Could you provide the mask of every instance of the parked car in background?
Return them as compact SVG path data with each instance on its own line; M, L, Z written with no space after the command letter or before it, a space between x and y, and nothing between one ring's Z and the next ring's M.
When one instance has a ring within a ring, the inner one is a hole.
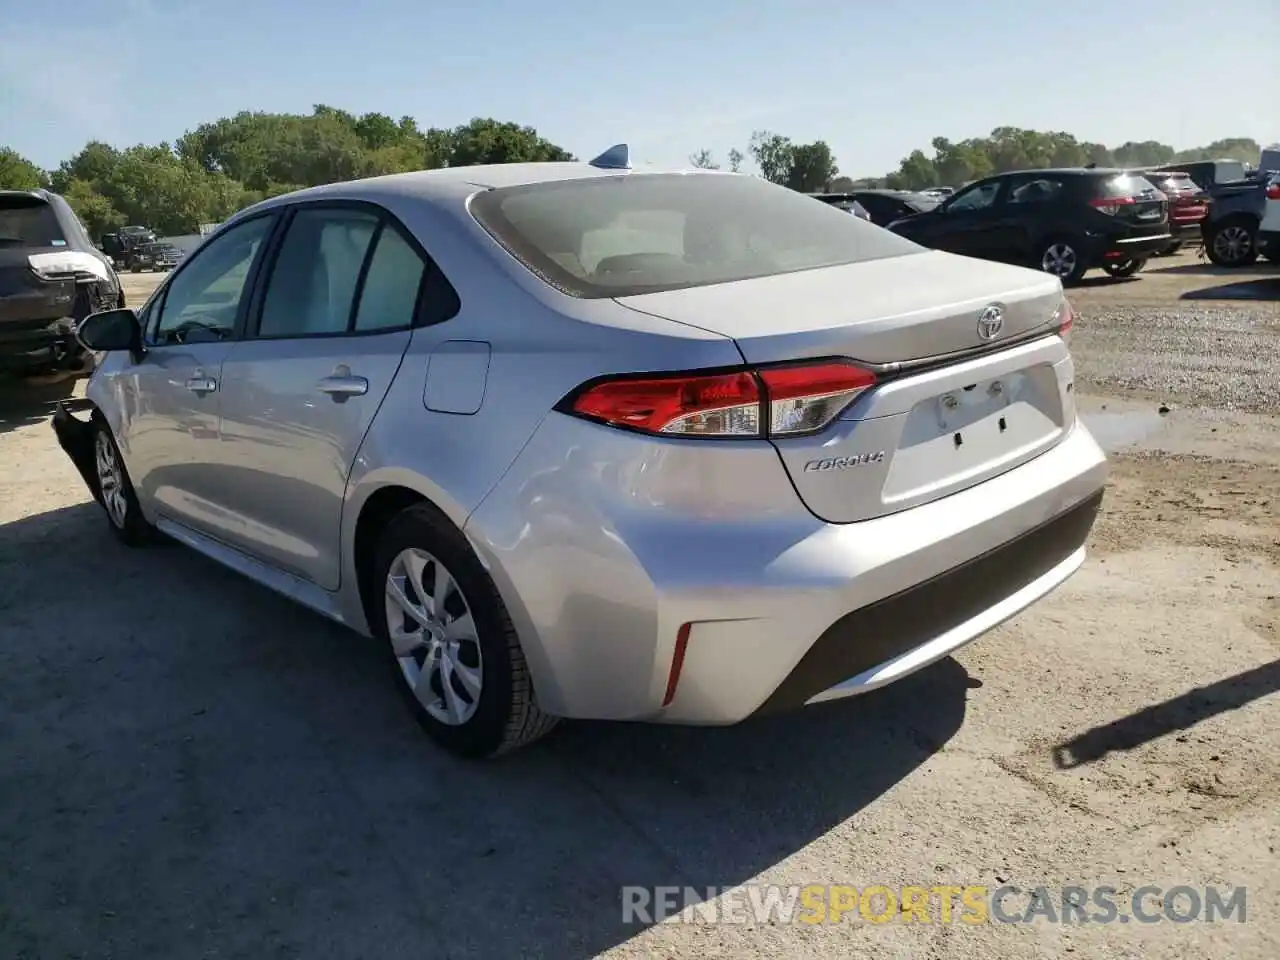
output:
M1174 254L1186 244L1202 242L1202 225L1209 212L1209 197L1186 172L1158 169L1133 171L1156 186L1169 199L1169 231L1173 238L1169 246L1157 255L1165 256Z
M1280 173L1270 175L1265 190L1265 207L1258 234L1257 245L1259 249L1268 260L1274 263L1280 263Z
M948 655L1054 589L1080 567L1106 480L1106 458L1077 416L1067 332L1073 317L1057 278L932 251L761 178L722 173L633 170L621 146L588 163L514 164L441 169L324 186L270 199L239 213L181 262L142 308L94 315L79 335L107 357L87 385L88 421L60 406L53 425L120 539L133 545L160 531L355 630L377 637L416 717L443 746L467 756L488 756L538 738L560 716L710 725L871 691Z
M0 370L25 375L54 371L84 369L89 358L75 335L76 324L93 312L124 306L124 294L109 258L97 250L64 197L45 190L27 191L0 191Z
M1238 183L1249 179L1250 167L1242 161L1229 159L1210 161L1177 162L1160 165L1159 170L1186 173L1201 190L1209 191L1218 186L1231 183Z
M134 256L142 247L157 241L156 234L148 227L133 225L124 227L118 231L106 234L100 238L99 247L111 260L113 265L117 270L132 269Z
M1207 257L1217 265L1231 267L1247 266L1255 262L1259 254L1258 233L1266 204L1267 182L1261 179L1247 179L1224 183L1208 188L1209 210L1201 224L1202 240Z
M1068 168L1009 172L976 181L933 210L892 223L890 229L923 245L980 258L1032 266L1057 276L1063 283L1075 283L1091 268L1101 268L1115 277L1130 276L1170 243L1168 200L1146 178L1118 169Z
M834 201L826 198L839 198L838 202L855 202L864 209L873 223L885 227L897 220L933 209L942 202L939 198L920 193L878 189L860 189L841 194L825 194L817 196L829 202Z
M161 271L166 271L174 268L182 257L182 253L177 246L172 243L161 241L141 245L130 255L129 266L130 271L136 273L146 270Z
M872 219L866 208L850 195L846 194L820 193L808 194L820 201L849 213L861 219L869 221Z

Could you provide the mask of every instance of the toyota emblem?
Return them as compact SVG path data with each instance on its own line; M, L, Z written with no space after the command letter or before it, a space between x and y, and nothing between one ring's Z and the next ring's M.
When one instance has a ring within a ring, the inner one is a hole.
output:
M981 313L977 322L977 331L980 338L985 341L992 341L998 337L1003 327L1004 319L1004 308L998 304L989 304Z

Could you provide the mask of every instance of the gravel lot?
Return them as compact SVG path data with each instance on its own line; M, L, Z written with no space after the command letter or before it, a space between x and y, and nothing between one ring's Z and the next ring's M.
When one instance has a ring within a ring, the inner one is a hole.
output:
M1116 450L1114 478L1086 567L1052 597L952 658L893 687L854 701L721 731L572 723L540 746L491 765L454 762L431 749L393 695L379 649L180 548L119 549L47 427L48 404L69 386L11 389L0 398L0 855L0 958L682 957L1043 958L1142 956L1274 960L1280 953L1280 284L1261 269L1222 275L1186 256L1155 263L1133 282L1096 281L1071 294L1080 314L1074 337L1083 407L1100 437ZM871 924L852 916L839 925L622 924L620 885L730 886L753 881L776 884L1114 886L1122 897L1143 886L1247 885L1246 924ZM1245 281L1270 301L1215 300ZM126 277L135 298L155 280Z

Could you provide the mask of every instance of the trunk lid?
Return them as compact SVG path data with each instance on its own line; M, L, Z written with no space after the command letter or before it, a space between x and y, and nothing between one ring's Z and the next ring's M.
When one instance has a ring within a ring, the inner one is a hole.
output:
M747 362L754 364L822 357L847 357L882 367L884 382L860 395L834 422L814 435L772 440L800 497L815 515L833 524L864 520L907 509L970 487L1042 454L1061 440L1075 420L1071 359L1061 338L1051 335L1062 296L1059 280L1033 271L934 252L701 288L619 298L626 306L733 337ZM978 333L980 314L993 303L1003 308L1004 326L993 342ZM1012 338L1019 342L1002 350L999 345Z
M748 364L827 356L846 357L872 364L890 364L936 357L991 345L978 332L978 317L989 304L1000 304L1005 314L997 343L1046 326L1063 297L1058 279L1027 269L928 250L921 253L716 285L617 298L619 303L634 309L734 338Z

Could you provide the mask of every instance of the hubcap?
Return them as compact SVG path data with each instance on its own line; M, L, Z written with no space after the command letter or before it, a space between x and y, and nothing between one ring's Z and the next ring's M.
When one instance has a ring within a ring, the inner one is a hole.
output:
M1050 245L1042 257L1042 269L1060 278L1068 276L1076 269L1077 257L1075 251L1069 245L1062 243Z
M385 587L385 607L389 638L406 682L428 714L445 725L458 726L470 720L477 709L483 682L483 662L471 607L454 578L441 561L425 551L413 548L402 551L390 566Z
M1232 226L1224 229L1217 234L1214 239L1215 251L1224 259L1234 261L1245 257L1250 249L1251 241L1249 233L1244 227Z
M127 512L127 503L124 492L123 471L114 447L104 432L98 432L95 444L97 475L103 504L112 522L117 528L124 529Z

